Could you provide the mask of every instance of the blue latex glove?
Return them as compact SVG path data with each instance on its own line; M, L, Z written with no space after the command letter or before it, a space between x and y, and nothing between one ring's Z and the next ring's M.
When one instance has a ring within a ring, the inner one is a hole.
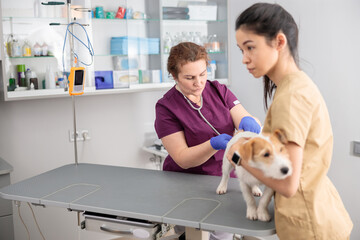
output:
M210 139L210 143L211 145L215 150L226 149L227 144L230 140L233 137L227 134L222 134L215 137L213 137Z
M252 132L256 133L260 133L261 129L260 125L257 123L255 119L249 116L244 116L246 117L243 117L239 125L239 130L249 131Z

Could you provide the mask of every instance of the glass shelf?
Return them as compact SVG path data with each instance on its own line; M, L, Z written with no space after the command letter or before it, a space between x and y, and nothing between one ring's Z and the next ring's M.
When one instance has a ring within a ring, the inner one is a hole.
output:
M83 96L100 95L123 93L142 92L160 90L165 90L169 89L174 86L174 82L166 82L162 83L147 83L130 85L130 87L126 88L117 88L96 90L96 87L85 87ZM69 93L60 87L56 89L45 89L33 90L15 91L11 91L7 92L8 96L8 100L18 100L37 99L44 98L69 97Z
M92 21L125 21L123 22L132 21L160 21L160 19L144 18L146 19L122 19L116 18L112 19L104 18L92 18Z
M13 57L9 57L7 56L5 57L11 60L12 59L34 59L49 58L54 58L54 56L29 56Z
M105 57L116 56L125 57L132 56L136 56L145 55L143 56L152 55L160 55L160 53L156 53L158 54L128 54L124 55L118 54L95 54L94 57Z
M66 21L68 19L61 17L29 17L23 16L25 17L9 16L3 16L2 18L3 22L4 20L17 19L25 19L42 20L62 20Z
M210 54L224 54L227 52L223 51L211 52L208 51L207 53ZM169 55L169 53L164 53L164 55Z
M225 22L227 21L223 19L217 20L199 20L183 19L163 19L164 22L178 22L180 21L182 23L186 23L186 22L190 23L197 22L214 23L218 22L222 23L220 22Z

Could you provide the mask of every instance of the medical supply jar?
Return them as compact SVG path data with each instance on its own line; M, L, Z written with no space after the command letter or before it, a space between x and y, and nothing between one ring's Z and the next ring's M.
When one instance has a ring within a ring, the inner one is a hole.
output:
M96 18L105 18L105 16L104 11L102 6L98 6L100 7L96 7L95 10L95 14Z
M115 18L122 19L124 18L126 9L122 7L119 7L117 12Z

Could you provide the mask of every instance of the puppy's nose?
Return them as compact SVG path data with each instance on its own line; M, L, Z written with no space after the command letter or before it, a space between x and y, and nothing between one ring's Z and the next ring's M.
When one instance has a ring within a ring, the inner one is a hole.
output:
M289 168L287 167L283 167L279 170L285 175L289 172Z

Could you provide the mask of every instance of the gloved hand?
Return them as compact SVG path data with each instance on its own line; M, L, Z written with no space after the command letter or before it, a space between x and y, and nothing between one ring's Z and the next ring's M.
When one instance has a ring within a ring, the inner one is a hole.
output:
M249 116L244 116L246 117L243 117L239 125L239 130L249 131L252 132L256 133L260 133L261 129L260 125L257 123L255 119Z
M227 144L230 140L233 137L227 134L222 134L215 137L213 137L210 139L210 143L211 145L215 150L226 149Z

